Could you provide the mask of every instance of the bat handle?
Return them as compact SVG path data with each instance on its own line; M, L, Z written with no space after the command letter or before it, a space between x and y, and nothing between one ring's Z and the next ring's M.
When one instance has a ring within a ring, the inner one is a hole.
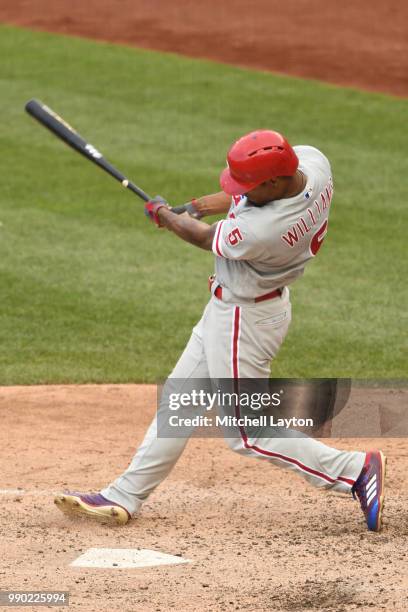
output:
M173 213L178 214L178 215L183 213L187 211L186 205L179 205L181 206L174 207L171 209Z
M122 179L121 183L123 187L127 188L133 192L146 202L152 199L151 198L151 197L140 188L127 179Z
M146 202L150 201L152 198L145 192L137 186L127 179L123 179L121 182L122 186L130 190L140 197L140 198ZM187 209L187 205L181 205L170 209L176 214L180 214L184 213Z

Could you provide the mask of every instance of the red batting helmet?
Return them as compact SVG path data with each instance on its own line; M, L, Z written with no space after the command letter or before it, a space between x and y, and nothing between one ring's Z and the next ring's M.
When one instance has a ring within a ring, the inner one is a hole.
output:
M233 144L228 153L227 160L228 167L221 173L220 183L224 192L231 195L237 195L246 193L267 180L281 176L293 176L298 168L298 159L292 147L280 133L268 130L257 130L243 136Z

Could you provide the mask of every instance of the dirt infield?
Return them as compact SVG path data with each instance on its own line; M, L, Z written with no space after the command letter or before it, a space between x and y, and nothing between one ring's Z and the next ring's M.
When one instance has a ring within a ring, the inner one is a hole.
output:
M51 0L2 0L0 7L0 21L46 30L77 35L227 62L239 65L269 70L406 96L408 92L408 41L406 35L406 24L408 20L408 4L402 0L395 0L392 5L382 0L346 0L340 4L335 0L287 0L283 3L276 0L225 0L221 2L214 0L198 3L192 0L122 0L119 5L109 0L73 0L66 2Z
M296 476L262 462L237 456L219 439L193 439L172 474L143 507L139 517L120 529L66 519L53 505L53 492L69 487L79 490L99 489L126 466L155 410L155 387L96 385L84 386L9 387L0 389L1 534L0 589L39 590L69 590L72 609L103 611L234 610L328 610L406 610L408 581L406 541L408 530L406 509L408 448L406 439L382 439L381 446L389 457L388 500L383 533L367 533L358 504L347 496L317 491ZM146 548L192 559L190 564L133 570L72 568L68 565L89 547ZM336 441L336 447L364 449L378 444L378 440Z

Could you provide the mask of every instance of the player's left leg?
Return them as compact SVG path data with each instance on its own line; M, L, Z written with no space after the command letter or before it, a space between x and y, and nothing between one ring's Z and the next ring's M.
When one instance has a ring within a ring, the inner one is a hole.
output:
M182 393L189 393L190 387L195 388L195 379L208 379L208 370L202 344L201 331L201 320L194 329L189 341L183 353L164 386L157 412L128 468L112 483L102 491L103 496L123 504L132 515L139 510L142 504L152 492L167 476L173 468L183 451L194 428L183 427L182 435L169 437L169 399L172 393L179 393L182 385ZM199 414L198 408L195 414Z
M189 391L189 385L196 387L195 379L208 380L209 375L202 340L202 322L206 314L206 309L201 320L195 327L183 353L165 384L157 412L141 443L127 469L107 487L97 494L68 493L56 496L55 501L60 510L69 515L81 515L104 522L123 524L140 509L141 505L170 472L181 455L194 428L183 427L181 435L168 436L169 397L173 390L178 393L182 384L183 393Z

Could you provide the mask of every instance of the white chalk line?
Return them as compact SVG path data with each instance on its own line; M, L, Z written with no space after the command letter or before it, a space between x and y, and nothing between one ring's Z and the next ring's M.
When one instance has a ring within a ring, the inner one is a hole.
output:
M18 488L14 489L10 488L11 489L0 489L0 495L5 497L10 496L22 496L20 497L27 496L40 496L38 497L47 496L53 496L64 493L62 491L54 490L40 490L36 489L30 490Z

